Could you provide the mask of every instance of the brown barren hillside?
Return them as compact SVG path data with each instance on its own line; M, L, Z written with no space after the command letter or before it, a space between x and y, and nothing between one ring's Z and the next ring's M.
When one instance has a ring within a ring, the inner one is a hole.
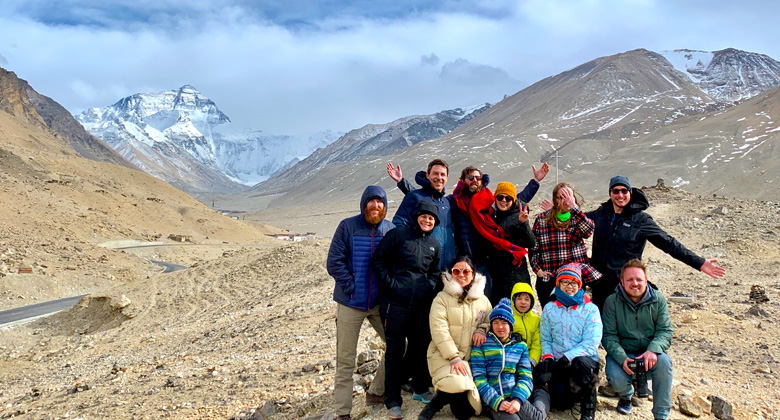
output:
M80 138L79 150L75 149L69 133L50 128L19 87L25 85L10 72L0 75L0 201L4 204L0 216L0 310L93 291L145 277L161 269L130 253L97 246L108 241L158 241L170 243L169 235L185 235L192 239L186 244L274 244L257 223L253 225L224 216L164 182L133 169L109 148L106 154L97 153L105 146L92 136ZM31 265L33 274L16 274L22 265ZM192 259L183 255L172 259L182 264L192 263ZM58 124L66 126L66 115L57 115ZM36 101L57 103L38 95ZM159 253L148 253L150 258L163 259ZM86 149L89 159L82 156Z
M328 241L308 241L277 248L232 250L186 270L146 278L114 288L103 297L96 295L66 312L2 332L0 415L34 419L71 418L156 419L330 418L335 357L335 305L332 299L333 281L325 270ZM666 229L694 251L709 258L717 258L728 271L726 277L716 281L670 258L651 246L645 252L650 278L666 296L678 293L693 296L694 304L669 303L676 334L670 353L675 363L674 407L671 419L688 418L679 412L678 395L687 395L694 400L716 394L732 404L736 420L780 418L778 378L780 367L774 349L780 346L780 334L774 326L780 321L780 269L776 262L780 256L780 218L777 203L706 198L675 190L649 189L650 213ZM354 418L386 419L387 409L365 407L362 394L355 396ZM599 397L598 419L625 419L615 412L616 398ZM749 301L752 285L764 286L769 302L759 304ZM382 345L366 324L360 350ZM405 414L414 419L423 406L406 394ZM651 420L650 403L645 402L630 418ZM550 420L572 419L570 412L552 412ZM123 308L111 304L124 294L132 303ZM452 419L447 408L437 418Z

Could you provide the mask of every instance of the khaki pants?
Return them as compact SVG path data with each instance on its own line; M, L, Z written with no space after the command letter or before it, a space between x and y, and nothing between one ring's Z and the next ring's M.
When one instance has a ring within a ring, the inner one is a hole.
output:
M363 322L366 318L381 338L385 341L384 329L380 319L378 305L367 311L352 308L337 303L337 313L336 317L337 329L337 364L334 383L335 416L351 414L353 387L353 373L355 368L359 335ZM374 379L368 391L376 395L384 395L385 369L385 359L383 355Z

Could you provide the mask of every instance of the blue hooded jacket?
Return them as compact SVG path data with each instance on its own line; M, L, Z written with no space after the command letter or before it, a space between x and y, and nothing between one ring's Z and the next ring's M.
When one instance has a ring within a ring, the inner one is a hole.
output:
M413 215L419 201L426 201L432 203L437 207L439 224L435 226L431 234L441 244L441 251L440 266L442 270L448 269L455 258L457 253L453 227L452 212L454 204L449 196L445 196L445 191L438 192L431 185L424 171L419 171L416 175L415 180L422 188L409 191L405 196L393 219L393 225L398 226L412 226L415 221ZM402 191L411 189L408 181L404 179L398 184Z
M360 203L360 214L341 221L334 234L327 258L327 270L336 282L333 295L333 299L338 303L355 309L368 310L377 304L379 285L371 269L370 262L374 251L385 234L394 228L393 224L385 219L374 225L368 223L362 213L371 199L378 198L382 200L387 211L387 197L383 188L372 184L364 190Z

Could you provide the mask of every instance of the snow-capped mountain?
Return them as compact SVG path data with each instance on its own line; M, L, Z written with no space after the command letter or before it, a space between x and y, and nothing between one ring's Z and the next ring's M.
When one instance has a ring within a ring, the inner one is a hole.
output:
M435 114L408 116L383 124L369 124L357 129L351 130L336 141L324 148L317 150L304 160L278 173L268 185L261 184L254 188L265 191L269 187L278 190L295 183L304 181L324 167L334 163L354 161L367 156L384 156L397 153L418 143L443 136L487 110L491 105L486 103L478 106L441 111Z
M780 84L780 63L766 55L729 48L723 50L711 52L682 49L671 51L664 51L660 53L679 71L688 75L695 84L712 98L722 102L742 101L753 97Z
M290 162L302 159L318 148L323 147L338 138L339 134L326 131L307 136L268 135L259 131L239 131L232 127L229 117L219 110L215 103L188 84L176 90L153 93L140 93L125 98L110 106L86 110L76 117L91 133L105 142L144 171L167 181L181 189L191 192L215 191L219 192L236 191L264 180Z

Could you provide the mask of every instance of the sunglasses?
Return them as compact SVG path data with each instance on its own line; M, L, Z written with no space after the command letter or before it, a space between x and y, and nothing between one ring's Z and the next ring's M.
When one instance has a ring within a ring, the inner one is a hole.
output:
M482 179L482 176L469 175L467 176L468 180L472 181L474 180L478 180L478 181Z
M454 268L451 271L454 276L458 276L462 275L465 276L469 276L472 272L472 270L468 268L464 269Z
M621 194L625 195L629 193L629 189L625 188L614 188L610 190L610 192L617 195L617 194Z
M495 197L496 201L499 201L510 202L514 201L513 198L507 195L501 194L502 195L498 195Z

